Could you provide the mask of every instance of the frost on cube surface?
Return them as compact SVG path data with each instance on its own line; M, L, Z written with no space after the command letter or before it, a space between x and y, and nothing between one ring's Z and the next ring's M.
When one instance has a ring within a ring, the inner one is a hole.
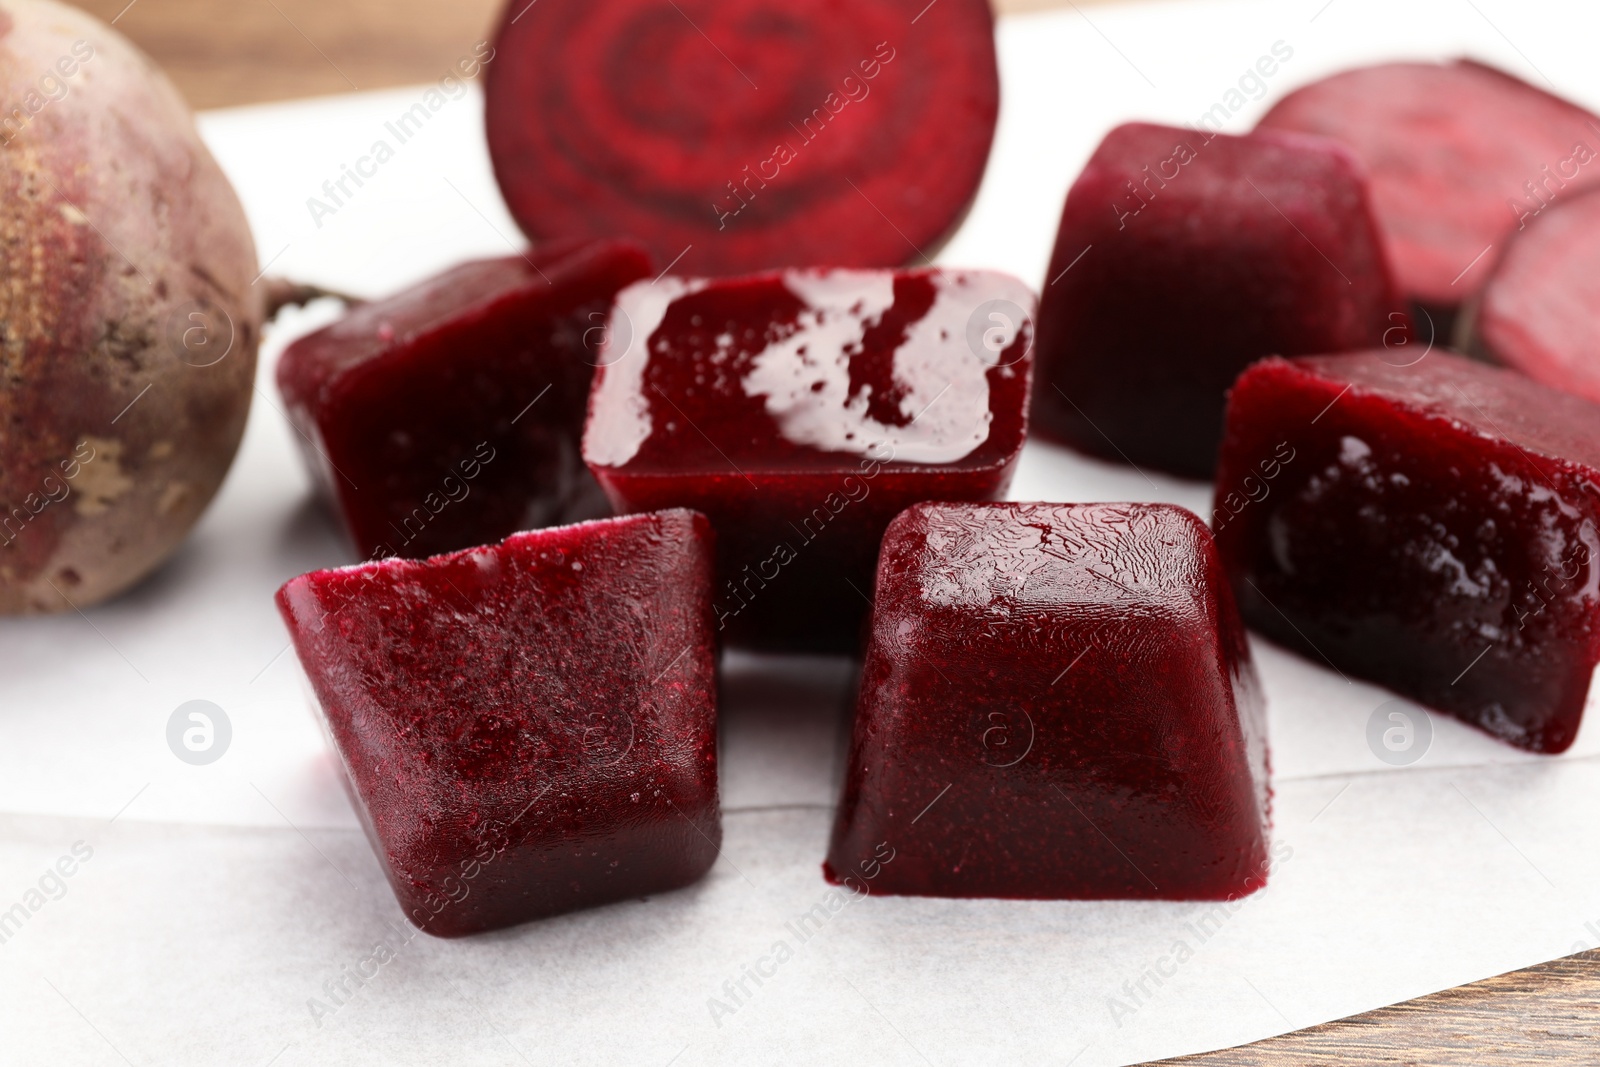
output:
M498 544L422 561L393 560L305 575L284 585L277 599L351 785L358 810L406 916L429 934L456 936L687 885L710 868L720 840L716 755L714 644L710 628L711 534L704 517L682 510L597 521L516 535Z
M1207 529L1193 513L1162 504L922 504L897 517L885 537L845 784L824 872L835 881L884 893L964 897L1226 899L1259 889L1267 877L1268 759L1262 698L1241 624Z
M1307 656L1459 717L1518 747L1555 754L1572 744L1597 658L1600 615L1600 540L1594 523L1600 507L1600 407L1506 371L1434 351L1412 366L1393 366L1396 352L1384 351L1261 362L1244 374L1232 394L1216 492L1216 539L1249 625Z
M1359 167L1347 151L1331 140L1272 131L1240 137L1145 124L1119 126L1105 138L1068 195L1041 304L1035 418L1039 428L1089 453L1194 477L1210 477L1221 437L1226 390L1244 367L1263 356L1313 354L1400 343L1410 337L1409 317L1390 277Z
M292 344L279 363L278 382L308 465L363 557L420 557L498 540L515 531L606 514L604 499L582 465L578 448L589 385L613 296L620 288L652 273L645 253L626 241L549 244L522 256L466 263L387 299L355 307L345 318Z
M986 272L798 270L720 281L667 278L621 292L590 401L583 456L619 512L690 506L711 517L718 539L717 621L730 642L764 648L856 651L881 534L898 511L923 499L986 500L1003 496L1025 436L1032 357L1033 293L1010 276Z

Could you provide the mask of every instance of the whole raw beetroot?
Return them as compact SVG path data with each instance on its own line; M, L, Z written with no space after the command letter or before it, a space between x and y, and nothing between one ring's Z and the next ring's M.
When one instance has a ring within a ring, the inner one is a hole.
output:
M183 99L152 63L117 33L79 10L45 0L0 0L0 614L58 611L108 598L148 573L174 550L214 495L235 454L248 412L261 319L253 242L235 192L201 142Z

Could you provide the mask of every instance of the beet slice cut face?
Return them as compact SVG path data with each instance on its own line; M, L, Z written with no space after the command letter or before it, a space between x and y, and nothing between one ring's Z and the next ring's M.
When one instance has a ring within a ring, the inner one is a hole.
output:
M1232 393L1216 491L1216 539L1249 625L1306 656L1455 716L1523 749L1558 754L1574 741L1600 647L1600 408L1507 371L1435 351L1413 367L1394 367L1379 352L1261 362L1244 373Z
M1600 182L1600 119L1574 104L1483 63L1463 59L1452 63L1389 63L1342 72L1289 93L1264 116L1258 127L1332 136L1350 147L1366 169L1391 260L1402 289L1424 312L1417 326L1424 342L1432 335L1443 345L1452 339L1459 306L1479 291L1505 241L1551 203Z
M1551 206L1511 240L1495 266L1473 315L1467 347L1473 354L1513 368L1545 384L1600 403L1600 191L1591 190Z
M367 832L407 918L430 935L457 936L686 885L700 877L714 862L721 834L717 789L715 648L710 629L711 534L704 517L677 510L518 534L498 544L422 561L390 560L303 575L282 587L277 601L317 698Z
M1263 356L1312 354L1390 344L1402 350L1411 336L1408 313L1391 280L1359 168L1346 149L1326 139L1279 133L1232 136L1147 124L1127 124L1109 133L1069 192L1041 304L1035 424L1084 452L1197 478L1210 477L1222 433L1226 391L1243 367Z
M1167 504L939 504L919 504L898 517L886 533L843 793L825 868L826 876L859 892L941 896L1046 899L1224 899L1248 894L1266 881L1269 795L1264 706L1241 623L1208 530L1194 514Z
M791 271L724 280L665 278L620 292L590 399L583 456L618 512L689 506L711 517L718 541L717 625L729 643L771 650L857 652L881 536L896 513L923 499L991 500L1004 494L1025 438L1035 297L1018 279L989 271Z
M579 447L587 394L613 296L620 288L652 273L644 250L626 241L553 244L523 255L463 264L390 298L357 307L339 321L290 345L278 367L278 384L313 479L336 510L356 547L366 558L419 557L495 541L517 530L605 515L608 508L581 461Z
M998 111L998 82L992 16L985 0L858 0L847 5L825 0L541 0L508 4L486 75L486 123L493 166L511 213L532 240L627 234L642 240L658 261L688 275L736 274L787 266L889 267L931 253L972 200L986 164Z

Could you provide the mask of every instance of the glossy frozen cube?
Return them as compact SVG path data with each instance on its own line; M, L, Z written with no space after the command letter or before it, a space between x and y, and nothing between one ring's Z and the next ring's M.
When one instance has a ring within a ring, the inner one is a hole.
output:
M1211 476L1222 431L1226 390L1244 367L1263 356L1309 354L1405 343L1410 337L1409 312L1393 284L1361 171L1347 150L1330 140L1300 134L1261 132L1241 137L1143 123L1117 127L1105 138L1068 195L1040 309L1036 426L1091 454L1200 478Z
M1392 352L1383 351L1261 362L1243 374L1232 393L1216 491L1217 541L1249 625L1306 655L1467 721L1518 747L1552 753L1566 750L1576 734L1600 647L1600 407L1515 374L1436 351L1412 366L1394 366Z
M626 241L552 244L519 256L466 263L385 300L358 306L341 320L290 345L278 367L278 383L307 463L362 556L414 558L495 541L515 531L606 514L604 499L582 465L578 447L588 388L613 297L619 288L651 273L646 253Z
M886 533L843 795L825 868L829 879L879 893L972 897L1224 899L1253 892L1267 876L1268 761L1262 701L1243 630L1208 532L1196 516L1170 504L923 504L900 515Z
M710 528L702 516L677 510L518 534L501 543L422 561L392 560L305 575L284 585L277 599L348 777L359 813L407 917L428 934L456 936L689 884L712 865L720 839L716 752L715 655L710 626Z
M895 514L921 499L986 500L1003 496L1025 436L1032 353L1033 295L1016 279L988 272L797 270L731 280L672 279L632 286L621 293L591 397L583 456L619 512L690 506L710 516L718 535L717 624L733 642L769 648L856 650L881 535Z

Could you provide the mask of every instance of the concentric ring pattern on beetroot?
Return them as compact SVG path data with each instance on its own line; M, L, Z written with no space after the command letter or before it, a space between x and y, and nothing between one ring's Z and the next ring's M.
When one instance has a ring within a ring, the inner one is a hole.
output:
M457 936L687 885L712 866L721 836L717 781L715 648L710 629L711 530L702 515L674 510L517 534L501 543L423 561L389 560L300 576L282 587L277 600L352 788L357 809L402 908L415 925L436 936Z
M992 17L986 0L786 0L542 0L509 4L486 76L487 137L497 178L513 216L532 239L628 235L643 241L655 257L689 275L731 274L792 265L895 267L931 251L964 212L983 173L993 136L999 93Z
M1591 191L1554 205L1532 222L1510 244L1495 267L1473 316L1467 348L1474 354L1513 368L1543 383L1600 403L1600 191Z
M1383 64L1344 72L1296 90L1274 106L1258 126L1334 136L1352 149L1368 170L1373 197L1399 283L1411 299L1428 312L1440 341L1449 341L1457 308L1480 289L1503 242L1554 200L1600 182L1600 120L1580 107L1485 64L1464 60L1446 64L1415 62ZM1418 323L1424 341L1428 336L1427 321Z

